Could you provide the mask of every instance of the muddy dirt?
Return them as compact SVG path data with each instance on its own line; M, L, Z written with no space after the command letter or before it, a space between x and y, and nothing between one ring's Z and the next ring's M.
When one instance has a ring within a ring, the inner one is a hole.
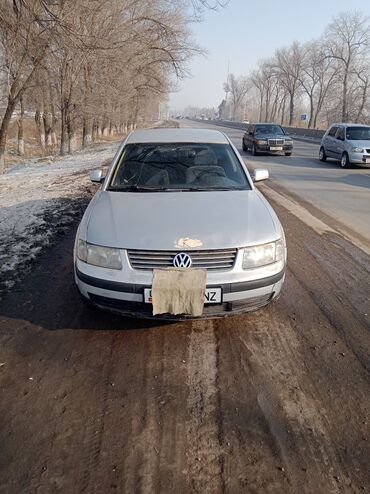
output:
M360 493L370 491L370 412L369 257L333 232L320 235L281 206L273 204L285 228L289 250L288 271L283 295L276 303L260 311L226 319L168 324L126 319L90 309L81 302L74 287L71 255L76 222L59 236L57 243L40 256L27 276L0 303L0 493L17 493L259 493L299 494Z

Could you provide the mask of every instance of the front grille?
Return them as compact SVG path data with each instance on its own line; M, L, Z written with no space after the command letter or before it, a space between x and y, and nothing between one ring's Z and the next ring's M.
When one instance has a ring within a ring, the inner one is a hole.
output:
M209 270L227 270L233 267L236 259L237 249L227 249L223 250L185 251L192 258L192 267L197 268L201 268ZM173 259L180 251L157 251L135 250L128 250L128 255L131 266L135 269L148 270L159 268L173 267Z
M283 146L284 144L284 139L268 139L268 144L271 146Z

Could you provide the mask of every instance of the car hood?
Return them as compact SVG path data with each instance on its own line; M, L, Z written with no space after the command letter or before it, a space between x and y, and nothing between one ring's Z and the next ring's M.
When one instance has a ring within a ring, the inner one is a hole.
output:
M370 149L370 140L347 140L348 144L349 142L352 147L362 148L366 148Z
M258 140L261 139L290 139L290 137L286 135L272 134L256 134L255 133L254 138Z
M88 213L86 237L87 241L94 244L119 248L161 250L190 248L207 249L232 248L259 244L275 240L281 233L275 214L267 202L257 190L244 191L182 192L134 193L101 191L93 198L94 203Z

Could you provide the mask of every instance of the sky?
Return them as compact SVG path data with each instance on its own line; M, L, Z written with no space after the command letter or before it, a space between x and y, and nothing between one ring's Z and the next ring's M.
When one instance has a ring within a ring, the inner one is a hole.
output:
M202 22L193 25L192 30L195 41L209 53L204 57L200 56L193 58L189 65L191 77L179 82L177 92L170 94L169 105L173 112L181 112L186 106L217 107L224 96L223 85L227 78L228 62L230 67L230 72L237 76L246 75L257 66L259 60L271 56L277 48L288 46L294 41L305 42L319 37L336 14L349 10L362 12L365 16L370 16L370 0L284 0L229 0L228 7L215 11L209 11L204 14Z

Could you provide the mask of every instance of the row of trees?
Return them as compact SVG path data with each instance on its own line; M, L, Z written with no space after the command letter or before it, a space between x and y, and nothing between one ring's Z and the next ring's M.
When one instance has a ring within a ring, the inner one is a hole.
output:
M175 79L186 75L186 63L193 54L200 51L191 38L188 22L197 20L203 9L219 7L224 0L121 0L1 0L0 8L0 90L2 113L0 128L0 174L4 167L4 157L11 120L16 116L18 121L18 152L23 153L23 120L25 115L34 115L41 149L50 152L58 148L61 154L74 151L78 138L84 147L101 134L124 132L129 127L158 115L159 105L166 97Z
M247 76L235 77L231 74L225 86L226 98L219 107L220 116L224 118L230 117L241 120L246 108L248 117L262 121L275 121L283 124L294 125L299 111L308 114L308 127L324 127L334 121L370 122L370 20L358 12L343 12L333 19L320 39L302 44L295 42L289 47L277 49L272 57L261 61L257 69Z

